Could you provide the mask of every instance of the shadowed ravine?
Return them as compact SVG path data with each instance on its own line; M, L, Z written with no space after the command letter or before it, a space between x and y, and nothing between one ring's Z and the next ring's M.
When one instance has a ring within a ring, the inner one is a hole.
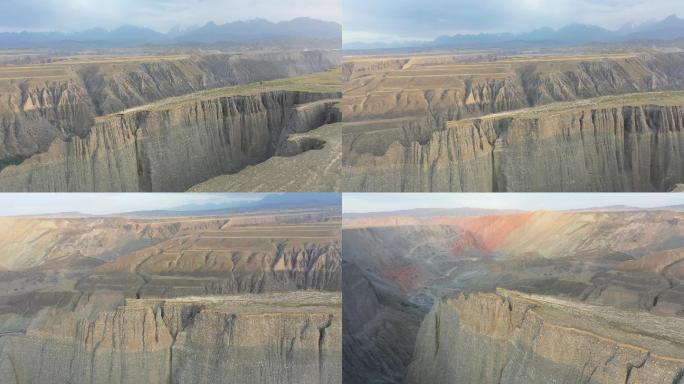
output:
M679 281L684 277L684 218L678 210L646 211L526 212L522 213L450 212L441 216L414 210L392 216L358 215L345 220L343 233L344 383L546 383L550 382L633 383L680 383L684 369L684 335L680 330L684 308L684 290Z

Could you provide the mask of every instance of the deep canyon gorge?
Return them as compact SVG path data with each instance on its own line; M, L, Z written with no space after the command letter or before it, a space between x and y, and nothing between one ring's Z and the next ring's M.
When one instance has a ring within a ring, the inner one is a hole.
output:
M468 209L424 209L368 214L345 214L343 234L343 374L345 383L520 383L577 382L604 383L680 383L684 374L684 334L680 331L684 312L684 291L680 282L684 276L684 232L682 210L676 207L648 210L623 208L574 211L507 211Z
M341 95L338 75L334 69L339 62L339 52L312 49L307 51L196 55L91 57L58 60L45 64L35 64L19 68L9 66L0 68L2 93L0 167L0 191L100 191L123 192L184 191L218 176L234 174L274 157L296 157L311 149L326 152L317 164L309 164L303 159L314 177L308 190L332 191L339 189L332 175L339 175L339 156L330 153L339 150L337 136L328 126L341 120L337 105ZM272 189L300 190L301 183L288 186L289 176L296 175L296 170L273 181ZM228 191L237 188L231 183L225 183L221 190ZM247 191L257 187L243 184L236 189Z
M684 56L681 52L625 52L498 55L466 52L455 54L407 54L396 56L348 56L343 64L344 83L343 118L343 168L346 191L418 192L441 191L466 192L630 192L669 191L684 180L682 137L684 73L681 69Z

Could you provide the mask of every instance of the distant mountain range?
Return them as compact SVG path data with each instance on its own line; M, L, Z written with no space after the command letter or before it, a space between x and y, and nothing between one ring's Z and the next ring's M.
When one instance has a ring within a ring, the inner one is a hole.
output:
M210 211L233 210L237 209L241 210L266 209L305 208L325 206L334 206L341 207L341 195L332 193L294 193L272 194L267 194L262 199L251 202L206 203L204 204L193 204L183 205L172 209L169 211L182 212L189 212Z
M572 211L583 212L609 212L632 211L669 211L684 212L684 205L677 205L667 206L648 208L644 208L634 207L626 205L614 205L612 206L598 207L594 207L574 210Z
M117 216L133 218L136 217L143 217L147 218L177 216L209 216L231 214L249 213L260 211L276 211L292 209L328 209L336 211L341 211L341 194L333 193L287 193L285 194L269 194L264 196L261 200L250 202L238 202L218 203L192 204L184 205L168 209L160 210L129 212L113 214L107 216Z
M405 217L425 218L428 217L451 217L456 218L514 214L528 212L542 211L545 209L537 210L494 209L464 207L459 208L420 208L404 210L358 213L344 213L345 219L378 218ZM557 210L560 212L615 212L638 211L665 211L684 212L684 205L677 205L647 208L636 207L627 205L614 205L610 206L601 206L577 209ZM554 210L546 209L552 211Z
M324 209L341 213L341 194L337 193L278 193L266 194L260 199L252 201L237 201L198 203L187 204L165 209L158 209L124 212L108 214L93 214L78 212L39 213L15 216L15 217L40 218L82 218L105 217L150 218L227 215L260 212L268 212L297 209Z
M355 42L345 43L343 48L351 50L376 49L385 49L409 47L449 47L460 48L518 46L531 45L572 45L592 43L612 43L633 41L668 40L684 38L684 20L673 14L660 21L641 24L628 24L615 31L592 25L574 23L558 29L546 27L523 33L496 33L460 34L449 36L441 36L431 41L425 42L412 41L396 42L361 43Z
M6 32L0 33L0 48L26 48L72 46L76 45L125 47L147 45L195 43L203 44L234 43L285 42L295 40L341 40L342 28L340 24L308 18L297 18L292 20L274 23L263 19L258 19L247 21L238 21L220 25L210 22L203 26L190 28L183 30L175 28L166 33L162 33L148 28L127 25L111 30L96 28L74 33L52 32Z
M511 214L525 212L520 210L496 209L472 208L466 206L461 208L418 208L405 210L362 213L344 213L344 217L348 219L369 218L402 217L414 217L418 218L433 217L452 217L456 218L467 217L474 217L496 215Z

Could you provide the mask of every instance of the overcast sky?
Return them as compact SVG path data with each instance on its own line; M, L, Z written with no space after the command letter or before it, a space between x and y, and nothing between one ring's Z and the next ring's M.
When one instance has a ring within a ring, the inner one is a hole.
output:
M89 214L106 214L136 211L162 210L189 204L201 204L212 203L216 204L233 203L237 205L260 200L267 194L253 193L118 193L0 193L0 216L28 215L73 212L77 212Z
M343 195L343 209L344 213L379 212L403 210L418 208L456 208L461 207L495 209L530 210L563 210L589 208L605 206L622 205L645 208L679 205L684 204L684 193L571 193L549 193L545 194L527 193L458 193L454 194L438 193L423 194L403 193L382 194L378 193L355 193Z
M232 21L262 18L273 21L281 21L301 17L310 17L328 21L341 21L341 0L0 0L0 31L36 30L41 31L79 31L95 27L111 29L122 25L129 24L147 27L164 32L175 26L203 25L210 21L220 24Z
M381 41L386 42L409 40L430 40L441 35L451 35L459 33L498 32L525 32L544 26L557 28L574 22L597 25L610 29L617 29L629 22L642 22L662 19L673 13L684 18L684 0L678 0L474 0L343 0L344 43Z

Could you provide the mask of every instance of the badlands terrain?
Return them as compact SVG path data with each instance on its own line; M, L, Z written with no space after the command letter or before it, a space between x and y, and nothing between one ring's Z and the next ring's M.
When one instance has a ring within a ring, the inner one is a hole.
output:
M343 65L343 159L344 189L352 191L464 191L469 192L540 191L670 191L684 180L684 139L683 130L684 53L677 48L627 50L623 46L617 51L583 48L516 53L494 50L402 54L346 55Z
M119 49L46 57L44 52L38 53L10 51L0 54L5 60L0 65L0 191L185 191L194 187L198 190L237 191L267 190L272 191L339 190L341 140L335 124L341 119L337 103L341 96L338 66L341 54L335 49L290 50L286 51L251 49L225 53L217 49L189 50L169 49L148 53L144 51ZM268 186L252 180L254 174L268 175Z
M341 383L341 264L339 207L314 206L306 208L265 209L236 213L159 213L97 217L67 214L41 217L7 217L0 219L0 373L0 382L9 384L54 383Z
M680 206L653 210L622 208L558 211L417 210L378 214L345 214L343 229L343 374L345 383L611 383L684 383L684 264L684 215Z

